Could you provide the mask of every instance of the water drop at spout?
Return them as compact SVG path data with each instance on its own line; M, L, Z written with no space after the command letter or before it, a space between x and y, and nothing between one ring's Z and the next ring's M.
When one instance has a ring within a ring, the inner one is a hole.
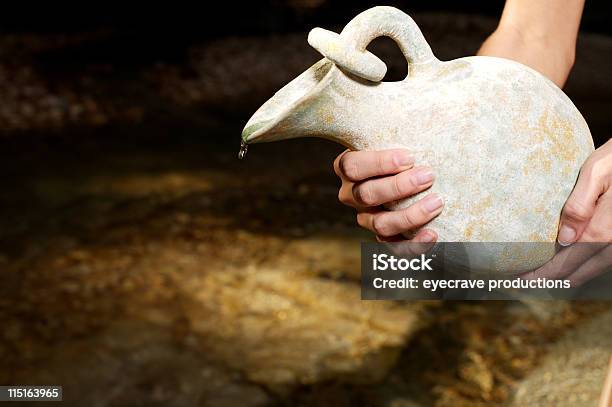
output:
M241 159L243 159L246 155L248 148L248 144L243 141L241 141L240 149L238 154L238 158Z

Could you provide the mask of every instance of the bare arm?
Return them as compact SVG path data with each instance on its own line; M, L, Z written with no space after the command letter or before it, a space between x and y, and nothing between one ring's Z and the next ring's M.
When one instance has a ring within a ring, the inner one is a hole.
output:
M540 72L549 78L560 87L564 85L574 63L577 34L584 5L584 0L507 0L498 26L494 33L485 41L478 52L478 55L493 56L516 60Z

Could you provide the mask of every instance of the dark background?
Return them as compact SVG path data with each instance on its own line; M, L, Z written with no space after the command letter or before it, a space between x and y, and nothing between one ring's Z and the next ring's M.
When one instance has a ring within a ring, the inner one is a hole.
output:
M0 24L4 32L26 31L53 32L77 31L99 26L114 26L129 30L140 30L160 38L164 36L188 36L194 38L215 37L224 35L285 32L308 29L314 24L327 24L344 23L346 18L374 5L387 5L401 8L407 12L448 12L497 16L501 14L504 2L497 0L468 0L460 2L449 0L439 0L431 2L405 1L376 2L359 0L350 2L321 0L296 0L290 1L268 0L253 2L203 2L198 5L176 4L172 5L152 4L145 6L109 2L89 4L63 5L61 1L50 4L37 4L10 10L1 15ZM582 30L611 34L611 7L607 1L587 1L583 15Z
M418 405L478 405L510 402L519 387L527 397L541 390L536 371L561 335L609 308L609 304L452 303L367 303L359 301L359 243L373 238L356 226L354 211L337 203L338 181L330 165L342 148L325 140L305 139L251 146L245 161L236 159L243 126L254 111L277 90L321 57L307 45L306 34L314 26L340 30L354 15L377 2L312 0L201 3L199 7L170 2L135 5L130 2L24 3L0 13L0 359L0 384L63 384L66 405L281 405L387 406ZM587 120L597 145L612 135L612 38L609 2L587 1L574 69L565 90ZM495 28L503 5L501 1L391 1L414 18L437 56L445 60L471 55ZM569 364L562 369L571 386L544 378L550 403L560 404L566 391L579 398L583 392L599 397L600 385L577 389L573 386L587 373ZM388 79L399 78L407 67L394 42L380 40L371 49L389 65ZM575 339L556 360L587 349L582 339ZM592 343L608 343L612 336L597 328ZM593 351L593 365L606 359Z
M145 83L138 76L161 64L170 65L182 78L199 76L202 81L215 81L198 71L197 63L190 59L193 49L225 38L278 36L305 33L315 25L339 29L355 14L378 3L369 1L294 0L290 1L269 1L234 3L220 1L192 6L186 4L141 6L117 3L71 4L64 3L42 4L21 4L5 11L0 17L0 32L5 41L0 54L5 64L20 72L8 72L8 81L22 73L25 63L52 93L67 87L78 97L91 82L98 99L114 99L110 104L123 100L111 116L135 116L157 119L178 114L184 120L186 111L164 101L152 102L158 95L151 91L152 81ZM447 59L473 54L479 45L494 28L503 8L503 1L437 1L433 2L397 1L388 3L414 15L438 56ZM581 41L578 46L577 67L567 86L567 92L583 113L592 127L597 145L606 140L610 129L601 105L592 102L608 98L606 92L590 78L585 85L579 78L589 78L595 68L601 77L610 65L594 66L610 59L609 47L596 38L597 47L590 47ZM236 121L243 121L275 90L300 70L293 69L267 85L255 84L258 89L229 101L231 108L220 102L206 103L201 98L190 106L206 113L214 110ZM606 36L612 34L612 7L604 1L587 1L580 31L598 36ZM0 134L18 130L50 130L48 125L34 126L32 119L20 118L20 125L3 125L3 115L0 111ZM388 48L380 55L390 66L389 79L400 76L403 68L399 53ZM306 46L284 54L278 52L278 59L303 56L302 66L316 59L317 54ZM225 55L215 55L218 64L231 63L233 52L255 53L250 44L244 43L244 50L227 50ZM148 102L142 109L129 109L126 101L134 98ZM84 121L69 119L59 126L80 126ZM253 75L249 77L248 66L244 66L246 80L262 81ZM231 78L226 80L245 86L244 78ZM71 102L62 99L62 110L68 109ZM471 41L461 39L461 35L471 36ZM592 61L591 54L596 54L598 60ZM451 41L457 42L452 49Z

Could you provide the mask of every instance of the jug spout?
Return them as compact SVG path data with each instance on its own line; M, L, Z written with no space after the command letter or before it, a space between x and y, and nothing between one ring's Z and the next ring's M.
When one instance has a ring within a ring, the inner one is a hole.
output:
M258 109L246 124L242 133L242 142L248 144L302 137L321 137L333 140L344 144L334 126L333 120L329 119L332 115L335 108L333 100L328 94L330 85L339 72L332 62L324 58L315 64L281 89L270 99Z
M388 36L397 42L404 54L409 65L409 77L428 70L439 62L434 56L415 23L410 17L395 8L382 6L367 10L356 17L338 34L318 28L313 29L308 36L308 42L325 57L280 90L253 115L242 132L242 143L246 144L302 137L317 137L329 139L352 149L367 149L372 145L366 136L379 123L384 122L390 114L382 109L372 109L371 105L386 106L394 100L385 100L382 90L379 86L386 72L386 64L367 50L368 43L380 36Z

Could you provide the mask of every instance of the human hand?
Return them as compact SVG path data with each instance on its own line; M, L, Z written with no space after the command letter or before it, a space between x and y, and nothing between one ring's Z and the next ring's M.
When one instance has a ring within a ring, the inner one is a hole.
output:
M521 275L522 279L536 279L540 278L553 279L564 279L569 280L571 287L576 287L606 272L612 271L612 245L608 243L596 243L592 242L586 243L579 242L560 251L548 262L539 268Z
M539 269L525 274L523 278L535 278L542 277L558 279L569 279L572 285L579 285L591 279L604 272L609 271L612 265L612 210L612 139L591 154L582 167L575 187L565 204L561 216L558 239L559 243L564 246L580 243L569 249L562 250L548 263Z
M582 167L575 187L564 206L561 216L558 239L559 243L566 246L577 241L584 242L603 242L608 243L612 242L612 138L610 140L594 152L586 161Z
M341 202L357 209L357 223L364 228L375 233L379 241L399 241L409 239L413 242L427 243L434 242L437 238L437 233L429 229L422 229L412 236L413 231L420 228L442 212L443 201L438 194L432 193L407 208L393 211L385 210L381 205L408 197L428 189L433 183L434 175L430 168L423 166L414 167L414 160L406 150L394 149L381 151L346 151L340 154L334 162L334 169L342 182L338 197Z

